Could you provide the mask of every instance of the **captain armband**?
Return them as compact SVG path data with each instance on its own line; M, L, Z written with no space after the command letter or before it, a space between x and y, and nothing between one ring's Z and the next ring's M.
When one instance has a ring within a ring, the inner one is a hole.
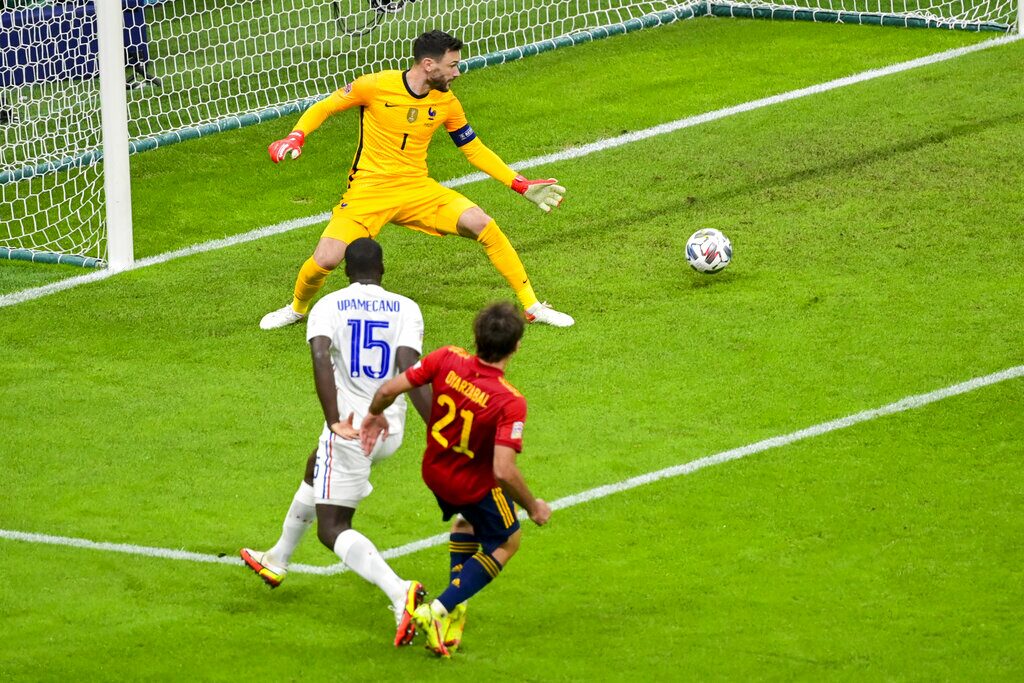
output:
M469 124L468 124L457 130L448 133L457 147L461 147L476 139L476 133Z

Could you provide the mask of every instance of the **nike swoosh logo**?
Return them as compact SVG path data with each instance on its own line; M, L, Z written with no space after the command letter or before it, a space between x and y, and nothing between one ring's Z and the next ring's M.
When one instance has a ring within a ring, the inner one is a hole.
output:
M384 105L386 108L400 106L400 105L393 104L386 102L385 101Z

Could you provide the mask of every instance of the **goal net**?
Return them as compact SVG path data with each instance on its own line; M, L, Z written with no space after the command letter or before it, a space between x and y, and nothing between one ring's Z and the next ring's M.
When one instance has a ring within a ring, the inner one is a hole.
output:
M778 2L755 0L742 1L716 0L709 4L709 14L720 16L807 20L822 22L975 30L1009 31L1017 27L1019 0L797 0Z
M361 73L407 66L412 39L423 31L441 27L467 42L464 57L471 68L551 47L702 14L799 18L850 22L859 17L910 17L929 25L1008 29L1015 20L1014 3L1021 1L885 2L874 0L800 0L793 3L719 3L642 0L99 0L120 5L123 11L129 139L133 153L298 112ZM96 25L93 1L0 0L0 256L101 265L106 253L100 102L96 60Z

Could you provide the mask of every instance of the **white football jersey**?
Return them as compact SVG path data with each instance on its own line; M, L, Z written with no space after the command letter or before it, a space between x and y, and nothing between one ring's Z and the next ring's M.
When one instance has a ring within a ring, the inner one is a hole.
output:
M354 283L347 287L329 294L320 299L308 314L307 341L318 336L330 337L340 417L344 421L349 413L354 413L353 424L358 429L376 390L387 380L397 375L396 359L397 349L404 345L422 354L424 322L418 305L409 298L389 292L380 286ZM405 398L403 394L384 412L391 434L403 432L406 409Z

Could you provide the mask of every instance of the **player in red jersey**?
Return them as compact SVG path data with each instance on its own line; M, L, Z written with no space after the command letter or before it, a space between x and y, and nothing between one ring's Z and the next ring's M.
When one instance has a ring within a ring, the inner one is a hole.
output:
M527 400L503 376L510 357L518 350L525 325L524 317L512 304L504 301L481 310L474 322L477 355L451 345L434 351L408 370L383 384L377 391L362 424L360 436L365 453L370 452L380 436L387 434L387 422L382 413L400 394L431 382L434 396L428 428L426 449L422 464L422 477L437 499L445 522L457 514L450 537L451 583L431 604L422 603L413 616L428 636L427 647L445 658L459 645L465 623L466 601L493 580L519 548L521 533L514 502L523 507L538 526L547 523L552 512L548 504L532 494L515 462L521 450Z

